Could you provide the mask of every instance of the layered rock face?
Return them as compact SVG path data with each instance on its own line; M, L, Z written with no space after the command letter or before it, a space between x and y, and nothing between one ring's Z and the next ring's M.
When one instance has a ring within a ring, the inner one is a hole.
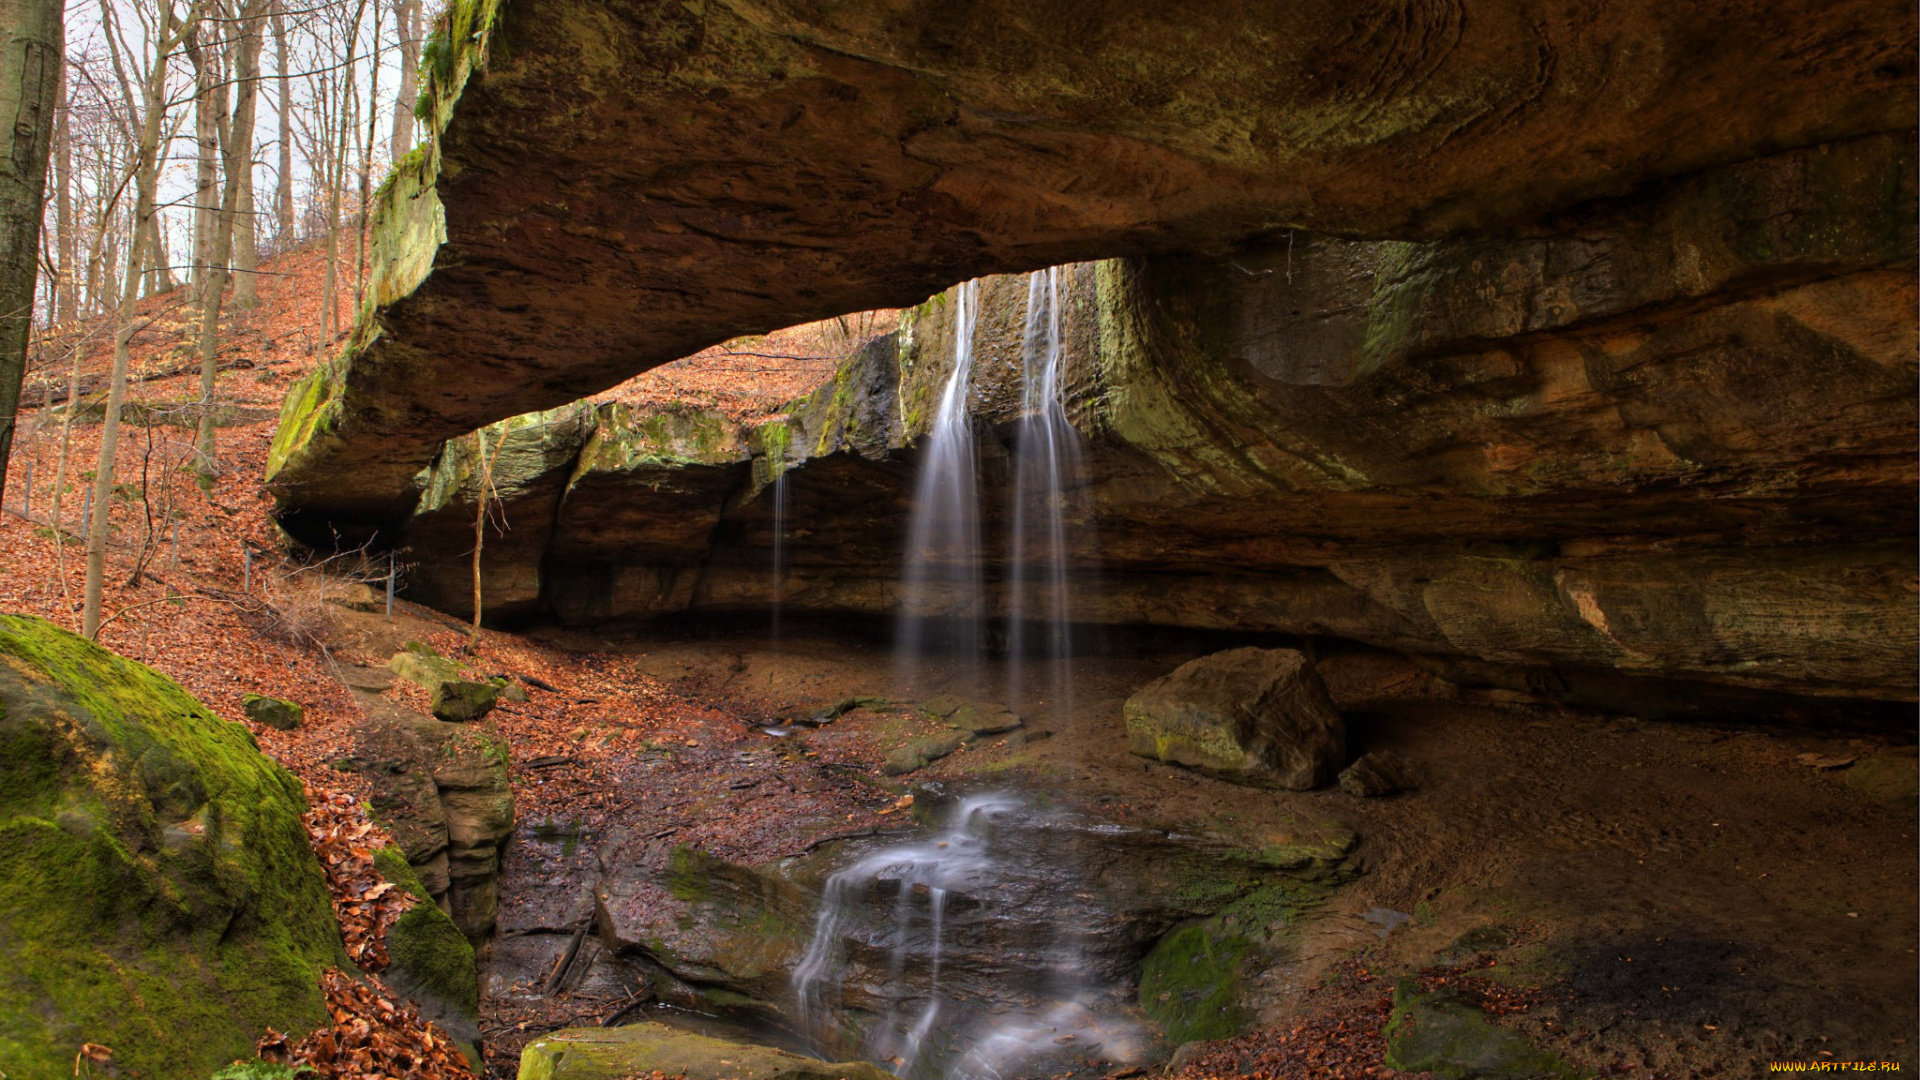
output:
M1235 5L1124 0L959 5L725 0L695 7L602 0L475 0L449 9L425 94L431 139L385 186L375 216L373 303L342 356L292 394L270 468L289 526L306 538L366 535L407 514L440 442L509 416L555 407L717 341L854 310L909 304L960 279L1089 259L1229 250L1297 227L1329 235L1420 240L1529 226L1561 208L1770 152L1913 127L1915 30L1909 7L1886 0L1739 0L1710 8L1638 0L1599 12L1572 0L1515 5L1484 0L1402 4L1267 0ZM1477 327L1501 334L1556 325L1546 309L1536 319ZM1571 239L1540 270L1565 274L1583 241Z
M1085 441L1085 472L1069 492L1076 620L1345 638L1416 655L1451 677L1644 709L1688 708L1699 685L1819 698L1896 701L1913 699L1916 386L1913 137L1898 134L1792 151L1658 185L1628 199L1590 203L1522 233L1470 241L1368 242L1300 234L1231 257L1120 261L1064 267L1062 336L1069 411ZM614 410L512 419L487 434L513 480L503 491L512 542L487 545L486 573L501 591L499 615L537 613L564 621L763 610L772 601L770 481L784 474L789 498L783 610L885 617L899 604L899 557L917 450L953 358L952 302L938 297L843 365L834 382L778 420L746 431L699 411L636 416ZM1019 409L1027 282L1016 276L982 283L972 408L983 432L981 503L988 548L988 614L1004 614L1010 453ZM457 612L471 538L474 436L452 442L421 484L433 493L404 528L422 594Z

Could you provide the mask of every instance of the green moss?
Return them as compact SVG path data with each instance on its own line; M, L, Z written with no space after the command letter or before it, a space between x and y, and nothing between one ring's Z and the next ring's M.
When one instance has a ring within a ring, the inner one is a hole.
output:
M390 927L386 944L392 961L386 978L408 996L430 995L470 1016L477 1014L478 982L475 950L450 917L434 904L422 882L407 863L399 847L390 845L375 853L376 866L385 879L421 900Z
M704 902L713 898L710 876L714 859L683 843L673 850L665 883L670 893L679 901L691 903Z
M1230 1038L1240 1033L1251 1017L1241 1005L1241 962L1249 946L1243 938L1216 939L1204 924L1190 924L1164 937L1143 962L1140 983L1141 1007L1158 1022L1171 1042Z
M113 1046L116 1066L130 1076L204 1075L251 1052L264 1027L303 1032L325 1019L317 979L326 966L347 966L320 871L299 818L305 807L298 781L260 753L244 727L217 719L174 682L38 619L0 615L0 934L8 959L0 968L0 1057L11 1080L68 1077L80 1041Z
M291 1067L285 1065L256 1060L245 1062L236 1062L214 1073L211 1080L298 1080L302 1077L317 1076L316 1071L308 1066Z
M1591 1075L1536 1045L1517 1032L1495 1025L1481 1009L1443 993L1420 995L1415 977L1403 977L1395 988L1395 1006L1385 1030L1387 1049L1384 1064L1408 1072L1429 1072L1448 1080L1578 1080Z
M333 363L323 363L311 373L293 384L283 402L279 424L269 448L265 477L270 482L316 438L330 435L337 423L337 396L341 385L343 370Z
M1240 1033L1253 1015L1244 1003L1245 976L1270 965L1294 947L1300 922L1324 901L1330 889L1323 883L1280 877L1260 881L1231 877L1197 878L1184 884L1175 897L1190 908L1219 907L1213 916L1184 925L1161 939L1143 962L1140 986L1141 1006L1174 1042L1229 1038Z

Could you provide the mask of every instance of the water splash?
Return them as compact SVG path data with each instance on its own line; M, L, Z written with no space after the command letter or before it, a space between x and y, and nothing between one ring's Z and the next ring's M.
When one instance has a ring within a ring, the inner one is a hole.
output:
M949 951L956 947L955 905L963 902L960 921L973 927L1005 926L1023 916L1021 896L1005 891L1011 866L1031 847L1031 829L1040 819L1016 796L998 792L960 800L943 830L931 837L872 851L832 875L826 883L812 938L791 982L798 1028L831 1058L856 1053L913 1080L998 1080L1039 1059L1088 1048L1115 1062L1140 1056L1144 1043L1135 1025L1106 1005L1111 991L1076 948L1077 936L1070 926L1035 926L1049 940L1043 969L1007 973L1012 980L1030 985L1025 1006L986 1008L943 980ZM874 1017L861 1031L842 1028L843 1017L855 1012ZM884 962L871 953L876 944L884 949Z
M896 644L903 684L914 686L920 665L936 647L944 647L968 683L977 671L984 642L975 438L969 403L979 291L977 280L957 286L954 308L954 362L925 441L925 454L916 486L902 576L903 594Z
M1062 366L1062 336L1059 267L1054 267L1029 274L1028 304L1023 340L1023 406L1016 442L1009 550L1009 707L1024 714L1024 661L1031 652L1049 662L1050 712L1057 717L1071 716L1073 691L1067 660L1072 648L1072 621L1069 600L1069 502L1084 476L1080 436L1067 417ZM1037 629L1038 641L1029 637Z

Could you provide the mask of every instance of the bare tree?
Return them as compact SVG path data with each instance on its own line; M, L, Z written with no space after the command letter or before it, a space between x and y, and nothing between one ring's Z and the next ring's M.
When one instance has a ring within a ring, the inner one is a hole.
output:
M293 244L295 232L291 110L290 45L282 0L275 0L271 21L275 44L277 66L276 71L278 106L278 168L276 194L276 250L285 251Z
M157 0L151 20L139 9L144 32L137 53L125 37L112 0L101 0L102 25L129 115L138 117L132 168L136 196L134 232L116 318L112 372L110 376L93 491L94 512L88 524L86 570L82 620L83 634L95 638L101 623L101 604L116 452L139 295L138 282L147 239L158 238L156 195L162 135L169 107L168 78L171 59L202 20L207 0L195 0L184 14L177 12L172 0ZM126 65L139 61L137 92Z
M393 110L389 152L390 162L397 164L412 148L414 140L414 113L418 91L418 71L421 47L422 13L420 0L395 0L394 9L399 57L400 79Z
M209 490L218 471L215 453L217 418L214 397L219 341L218 324L227 281L242 185L251 168L251 148L255 98L252 79L242 80L238 108L231 117L226 110L226 89L223 83L210 84L200 79L202 99L214 99L202 111L214 116L217 141L221 149L225 181L213 223L205 285L200 297L199 335L201 408L196 445L198 478L202 487ZM241 32L231 37L232 60L227 69L237 72L258 68L259 35ZM241 28L258 21L261 14L262 0L246 0L236 15ZM205 70L213 61L190 42L188 47L198 70Z
M63 7L60 0L0 0L0 35L4 35L4 55L0 57L0 116L12 117L10 152L0 167L0 501L3 499L32 327L47 168L63 50Z

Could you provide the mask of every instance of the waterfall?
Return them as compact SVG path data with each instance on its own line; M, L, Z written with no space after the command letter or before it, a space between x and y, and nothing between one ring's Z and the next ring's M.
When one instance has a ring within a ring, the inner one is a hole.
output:
M1009 620L1008 707L1025 714L1023 668L1029 651L1049 662L1050 715L1063 718L1072 714L1072 682L1066 661L1072 645L1068 584L1068 497L1083 475L1079 435L1066 417L1061 362L1060 268L1054 267L1029 274L1028 306L1023 339L1023 406L1016 441L1009 549ZM1040 641L1028 641L1029 626L1038 626Z
M921 662L935 645L944 645L969 684L975 675L983 644L982 592L976 460L972 418L968 402L973 365L974 326L978 307L978 281L969 281L956 287L954 309L954 361L924 443L924 455L915 491L903 569L903 593L897 642L904 684L913 686Z
M772 566L770 617L770 635L772 648L778 652L782 639L781 618L785 579L785 545L788 489L786 472L783 468L775 477L772 483Z
M1003 933L1032 907L1030 894L1008 889L1009 879L1021 877L1020 862L1033 857L1031 828L1046 821L1014 795L993 792L960 799L942 831L929 837L870 851L828 877L809 946L790 979L797 1028L829 1057L855 1052L914 1080L996 1080L1039 1058L1059 1053L1075 1031L1119 1061L1137 1052L1137 1031L1098 1002L1108 991L1075 948L1074 927L1045 925L1030 928L1047 941L1045 969L1008 973L1026 989L1008 996L1025 1000L1018 1008L981 1002L944 982L944 966L956 943L971 940L978 949L981 933ZM842 1030L843 1016L874 1016L861 1030Z

